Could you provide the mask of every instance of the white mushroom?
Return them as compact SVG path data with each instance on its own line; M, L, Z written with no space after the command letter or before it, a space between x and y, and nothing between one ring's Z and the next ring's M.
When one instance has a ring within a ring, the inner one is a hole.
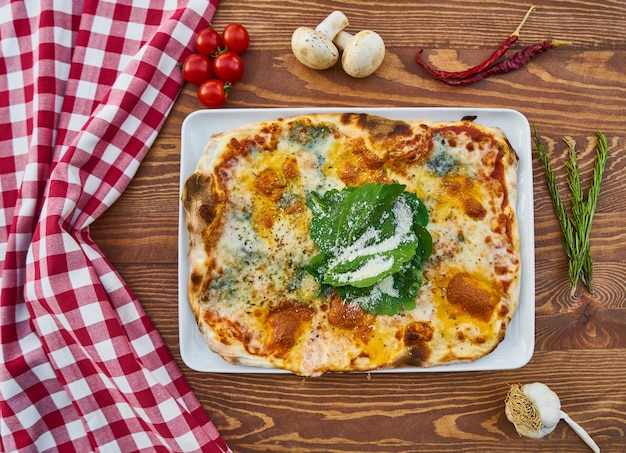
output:
M339 49L343 51L342 60L342 65L346 73L356 78L361 78L369 76L376 71L383 61L385 53L385 47L383 39L376 32L369 30L362 30L354 36L346 32L342 31L334 38L334 42Z
M296 29L292 35L291 45L293 53L300 62L309 68L320 70L329 68L335 64L339 57L339 51L332 41L335 36L349 24L347 17L341 11L334 11L328 16L314 29L307 27L300 27Z

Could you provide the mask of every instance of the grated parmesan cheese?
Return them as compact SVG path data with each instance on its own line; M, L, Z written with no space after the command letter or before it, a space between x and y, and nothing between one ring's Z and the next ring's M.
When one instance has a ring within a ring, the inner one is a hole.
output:
M391 256L387 257L379 255L375 255L365 262L362 267L354 271L344 273L337 276L337 280L342 283L348 283L360 281L374 277L391 269L394 263L394 258Z
M415 240L415 235L412 228L413 211L403 198L397 198L392 207L393 221L395 229L394 235L379 242L380 231L372 226L351 245L336 253L334 258L329 263L329 267L333 268L343 263L348 263L365 256L372 255L379 255L397 249L401 244ZM338 280L345 284L374 277L387 271L394 265L394 256L385 257L375 256L371 259L367 260L361 268L338 276Z

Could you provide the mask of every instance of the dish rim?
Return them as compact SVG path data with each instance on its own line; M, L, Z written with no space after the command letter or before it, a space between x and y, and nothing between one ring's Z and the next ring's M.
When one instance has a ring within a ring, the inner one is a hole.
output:
M199 329L188 301L187 289L189 274L189 266L187 257L188 239L184 210L180 198L186 178L195 170L198 159L212 134L246 124L305 114L326 113L367 113L397 119L420 119L452 121L469 116L476 116L475 123L501 128L519 156L517 188L517 212L520 237L520 253L522 261L519 302L517 310L507 328L504 340L490 353L475 361L424 367L408 367L368 371L374 373L438 372L486 371L517 369L527 364L533 356L535 339L535 293L534 218L531 132L528 120L517 110L501 108L445 107L299 107L291 108L223 109L194 111L185 117L181 128L178 235L178 306L179 342L181 358L188 367L196 371L218 373L232 373L291 374L287 370L230 364L210 349Z

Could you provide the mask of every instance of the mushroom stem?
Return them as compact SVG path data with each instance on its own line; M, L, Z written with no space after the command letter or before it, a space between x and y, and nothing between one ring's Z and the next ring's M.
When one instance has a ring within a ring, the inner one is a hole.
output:
M327 37L328 39L333 40L338 33L349 25L349 22L345 14L340 11L333 11L321 22L317 26L315 30Z
M348 46L348 44L353 37L353 35L345 31L341 31L334 37L333 41L338 48L342 51Z

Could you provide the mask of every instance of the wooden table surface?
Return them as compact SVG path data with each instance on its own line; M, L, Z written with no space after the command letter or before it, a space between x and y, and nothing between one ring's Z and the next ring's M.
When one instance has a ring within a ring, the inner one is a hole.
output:
M563 421L544 439L520 438L505 417L503 401L510 383L546 382L560 397L563 409L590 433L604 452L626 452L626 149L626 3L622 0L544 0L526 22L516 49L547 38L570 41L572 45L551 50L518 71L464 87L449 87L430 78L413 60L420 47L432 64L456 70L481 60L511 33L530 5L509 1L412 2L407 0L353 1L314 1L222 0L212 23L219 31L229 22L242 22L251 32L251 46L245 54L246 76L234 86L227 108L348 106L352 107L498 107L515 109L525 115L548 145L564 191L562 161L565 151L563 136L577 141L585 181L593 168L596 130L607 134L610 154L591 234L591 246L595 265L594 296L581 288L571 297L558 223L552 209L543 169L535 155L533 159L535 211L536 341L534 355L527 365L517 370L446 373L401 373L330 375L307 379L287 374L217 374L194 372L180 358L177 313L177 222L179 199L180 127L186 115L201 108L193 86L187 85L132 183L118 201L91 229L93 237L139 298L210 417L234 452L272 451L277 452L582 452L590 451ZM379 31L388 47L384 63L375 75L365 79L350 79L339 66L318 73L299 64L290 51L290 34L299 25L315 25L334 9L342 10L350 19L349 32L367 28Z

